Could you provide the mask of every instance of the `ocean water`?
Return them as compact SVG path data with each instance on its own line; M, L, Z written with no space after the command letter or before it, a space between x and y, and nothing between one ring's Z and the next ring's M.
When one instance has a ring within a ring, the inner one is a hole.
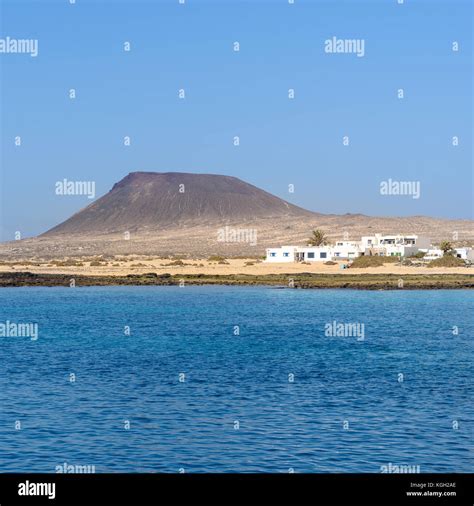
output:
M54 472L60 464L94 466L95 472L347 472L381 472L384 466L409 466L421 472L468 472L473 470L474 293L469 291L369 291L276 289L268 287L181 287L0 288L0 322L38 323L38 340L27 337L0 337L0 472ZM359 335L326 335L326 323L358 323Z

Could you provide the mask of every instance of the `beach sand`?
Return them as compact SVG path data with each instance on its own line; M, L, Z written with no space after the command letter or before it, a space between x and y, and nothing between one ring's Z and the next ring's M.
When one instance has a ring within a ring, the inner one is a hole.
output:
M182 259L183 265L173 265L179 261L162 258L133 256L128 258L120 257L109 260L93 260L91 265L91 260L80 258L73 259L41 260L18 260L14 262L0 262L0 271L5 273L26 272L46 274L60 274L94 276L125 276L129 274L141 274L150 273L178 275L194 275L198 274L213 275L228 275L243 274L247 275L296 274L301 273L351 275L373 274L418 275L453 274L474 275L474 268L464 267L442 268L429 268L425 266L404 266L394 263L388 263L380 267L341 269L339 265L346 262L339 262L335 265L325 265L321 262L315 262L310 264L292 263L268 263L249 258L245 259L226 259L224 264L201 259ZM76 265L61 265L70 263ZM95 265L98 261L102 265Z

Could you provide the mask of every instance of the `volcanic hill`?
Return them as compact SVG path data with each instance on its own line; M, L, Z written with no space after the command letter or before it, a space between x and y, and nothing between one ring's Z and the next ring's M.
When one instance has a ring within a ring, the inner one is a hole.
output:
M176 226L209 225L216 224L235 223L264 218L284 219L293 218L315 218L317 214L300 208L262 190L235 177L208 174L133 172L114 185L108 193L60 224L43 234L44 237L67 234L84 235L94 233L150 232Z

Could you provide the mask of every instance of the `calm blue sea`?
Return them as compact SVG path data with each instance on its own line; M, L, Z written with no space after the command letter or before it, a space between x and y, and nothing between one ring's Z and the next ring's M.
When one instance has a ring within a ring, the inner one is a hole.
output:
M38 323L39 336L36 342L27 337L0 337L0 472L53 472L61 464L95 466L95 472L265 472L381 472L383 466L417 466L421 472L468 472L473 470L474 293L470 291L373 291L276 289L267 287L138 287L51 288L0 288L0 322ZM359 323L359 336L325 336L326 323Z

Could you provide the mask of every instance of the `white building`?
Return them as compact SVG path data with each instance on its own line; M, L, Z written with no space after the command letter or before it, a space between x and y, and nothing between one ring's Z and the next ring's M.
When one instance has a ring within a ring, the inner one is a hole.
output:
M361 242L357 241L336 241L335 245L332 247L333 257L336 259L340 258L347 259L355 258L364 254L364 250L362 249Z
M462 247L464 248L454 248L455 254L453 255L460 259L474 261L474 251L472 248L466 247Z
M421 249L419 250L425 253L423 260L434 260L443 256L443 251L440 249L435 249Z
M266 262L296 262L307 261L307 262L350 259L365 255L388 256L410 256L416 254L420 249L425 248L427 252L430 245L430 239L426 237L412 234L408 235L390 235L376 234L372 236L363 236L360 241L336 241L334 245L298 247L300 246L283 246L279 248L270 248L266 250Z
M423 236L419 236L414 234L404 235L392 235L376 234L372 236L362 236L361 241L362 247L366 255L391 256L409 256L415 254L421 249L430 247L430 238Z
M454 256L461 259L465 260L474 261L474 249L470 247L463 247L459 248L454 248ZM421 249L419 250L425 252L423 259L426 260L433 260L444 256L443 250L436 248L433 249Z
M309 262L322 261L322 262L335 259L351 259L364 254L359 242L343 241L338 241L335 245L298 247L296 246L283 246L279 248L268 248L266 251L266 261L275 263L288 262L298 262L307 261Z

